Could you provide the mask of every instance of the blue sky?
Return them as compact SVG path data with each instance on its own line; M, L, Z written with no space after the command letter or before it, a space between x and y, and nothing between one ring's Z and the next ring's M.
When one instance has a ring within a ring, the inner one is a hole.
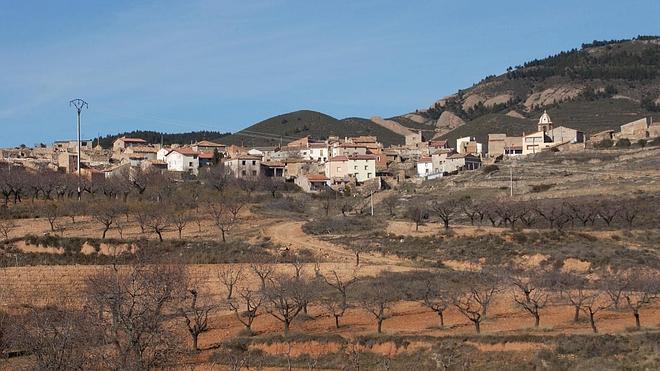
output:
M299 109L313 109L338 117L382 115L387 117L428 106L437 99L473 84L488 74L500 74L509 66L578 46L583 42L599 39L627 38L642 34L657 34L660 1L456 1L406 0L289 1L269 0L227 1L196 0L178 1L60 1L0 0L0 146L45 142L75 137L75 113L67 104L71 98L81 97L90 103L83 115L83 137L90 137L138 128L171 132L194 130L235 131L271 116Z

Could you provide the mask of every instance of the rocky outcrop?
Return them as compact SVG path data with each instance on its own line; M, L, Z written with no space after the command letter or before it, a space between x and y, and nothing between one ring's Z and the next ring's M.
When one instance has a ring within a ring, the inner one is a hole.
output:
M486 99L482 96L478 94L473 94L468 96L463 100L463 102L462 107L464 111L466 111L480 103L484 102Z
M503 104L508 103L512 98L513 100L513 95L509 93L505 94L501 94L494 97L492 97L488 99L484 102L484 106L488 107L492 107L497 104Z
M508 112L507 111L506 116L507 116L511 117L524 119L525 117L520 113L514 110L512 110Z
M397 134L401 135L405 137L409 135L416 134L416 133L397 122L392 120L386 120L378 116L373 116L370 120L375 123Z
M449 111L444 111L438 119L435 124L436 128L436 134L441 135L447 133L465 124L465 121L453 113Z
M422 124L426 122L427 120L426 118L420 115L413 113L409 113L411 114L406 114L404 117L414 122Z
M574 98L580 94L583 89L581 88L570 86L560 86L558 87L550 88L530 95L526 100L524 104L527 109L530 110L535 106L542 107L553 104L562 102L566 100Z

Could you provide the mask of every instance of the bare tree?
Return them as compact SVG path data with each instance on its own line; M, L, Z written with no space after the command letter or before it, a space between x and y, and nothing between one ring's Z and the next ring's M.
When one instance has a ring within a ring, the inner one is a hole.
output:
M182 233L190 221L191 219L189 215L185 209L176 209L169 215L170 223L175 226L175 227L178 232L178 238L182 240Z
M482 322L486 319L488 310L493 299L499 291L499 281L496 276L482 272L475 274L466 274L462 280L464 288L455 292L453 296L453 304L459 311L463 315L474 324L476 332L480 334L480 327Z
M304 305L309 302L311 291L309 285L305 280L293 278L287 276L275 275L270 281L263 293L264 299L268 304L265 311L284 324L284 334L288 335L291 324L303 309Z
M8 241L10 238L10 234L16 229L17 225L13 219L8 219L0 218L0 234L3 238L4 241Z
M430 309L439 316L440 323L440 327L444 329L444 313L451 303L450 293L443 287L437 279L430 278L425 280L420 302L426 307Z
M92 218L98 222L98 223L102 224L104 228L102 234L102 238L105 239L107 233L115 222L117 218L121 215L122 211L120 207L112 202L102 202L95 204L91 211Z
M236 285L244 276L243 271L243 267L240 265L226 264L219 269L218 276L219 280L225 287L227 291L227 295L226 299L231 300Z
M270 277L273 273L274 269L273 265L269 264L258 263L254 263L250 265L253 272L256 274L260 281L261 285L261 290L265 290L267 282Z
M61 216L61 212L59 209L57 204L53 202L51 202L45 205L45 212L46 218L49 224L51 232L55 232L58 226L56 225L57 219Z
M608 227L610 226L614 218L618 215L620 211L619 206L608 200L605 200L600 203L597 210L597 215L605 222Z
M596 314L602 310L609 308L612 305L610 300L604 295L602 291L598 290L594 290L585 295L585 300L581 302L580 308L584 313L588 315L590 324L592 329L594 333L598 333L596 325Z
M657 274L646 272L642 273L638 273L634 279L633 278L622 295L626 302L627 306L632 312L632 313L635 318L636 328L641 330L640 313L641 308L648 306L657 298L659 291L658 282L659 282Z
M98 344L98 339L93 339L94 333L84 326L88 322L83 313L53 307L39 308L30 306L25 309L20 321L13 324L18 327L15 331L14 342L16 347L33 355L36 369L47 370L82 370L90 368L89 355L83 350L90 345Z
M359 303L362 308L374 317L377 325L377 333L382 333L382 325L384 320L389 318L392 305L400 299L400 293L397 287L394 287L394 283L381 278L377 278L368 282L361 286L357 294Z
M420 202L415 202L407 207L406 212L406 218L412 221L415 225L415 230L417 231L419 230L419 226L423 224L425 219L429 216L426 207Z
M590 296L587 280L583 277L567 273L554 273L555 277L552 278L555 286L559 288L562 293L565 294L568 301L574 308L574 317L573 321L576 323L579 322L581 308L583 304Z
M226 235L239 221L239 214L244 204L244 203L225 197L219 202L211 202L209 206L214 223L221 233L222 241L226 243Z
M112 346L113 352L104 357L108 367L115 369L138 369L142 370L156 367L175 357L180 343L175 334L168 326L168 320L176 311L179 299L183 296L184 273L181 267L152 264L135 264L120 270L118 267L109 268L95 275L89 279L85 289L87 300L87 307L97 313L98 318L94 323L104 335L106 342Z
M445 230L449 230L450 223L461 208L462 200L454 198L449 198L449 199L438 201L434 201L431 206L431 210L442 220Z
M209 330L208 320L209 312L215 307L208 304L205 305L200 302L199 294L198 290L194 288L190 288L185 302L190 301L189 305L180 309L181 314L185 320L186 326L191 337L192 341L192 349L199 352L198 341L199 336Z
M336 329L340 327L340 319L345 313L349 306L348 297L348 290L359 280L355 274L350 280L344 280L340 278L336 271L332 270L331 273L331 279L325 276L321 276L327 285L334 289L332 294L327 295L322 298L322 304L330 313L334 317Z
M397 194L393 194L386 197L382 200L383 205L386 207L390 216L395 216L395 210L399 203L399 198Z
M614 308L615 309L619 309L620 304L623 294L631 284L632 278L630 272L615 270L611 272L601 272L602 278L599 286L610 299Z
M510 278L513 285L513 296L514 302L534 317L534 327L539 327L540 321L540 310L544 308L548 302L549 296L548 290L540 285L537 278L539 276L536 271L531 271L526 276L518 274L512 274Z
M163 233L169 230L171 226L170 210L167 206L163 207L155 205L151 207L146 220L146 226L154 233L158 236L160 242L163 242Z
M260 315L259 310L262 304L262 294L258 292L248 289L243 289L238 292L238 298L232 300L228 300L228 306L234 313L238 321L244 325L246 331L250 334L252 333L252 325L255 319ZM241 304L244 309L245 310L241 310Z

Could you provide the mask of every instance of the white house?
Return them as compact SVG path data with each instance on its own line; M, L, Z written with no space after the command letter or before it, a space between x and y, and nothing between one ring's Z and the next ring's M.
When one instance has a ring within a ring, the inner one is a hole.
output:
M197 175L199 168L199 157L198 153L189 148L177 148L172 150L165 156L165 160L167 163L167 167L168 171L185 172L190 174Z
M417 173L418 177L427 177L433 173L433 165L431 157L421 157L417 163Z

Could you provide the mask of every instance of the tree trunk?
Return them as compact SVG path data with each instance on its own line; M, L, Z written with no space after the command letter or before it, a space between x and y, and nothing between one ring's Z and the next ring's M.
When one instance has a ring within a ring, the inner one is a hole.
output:
M199 334L191 334L192 338L192 345L193 349L195 352L199 351L198 344L198 338Z
M445 230L448 230L449 228L449 221L450 220L446 219L443 221Z
M335 318L335 324L337 329L339 329L339 320L340 316L336 315L334 316Z
M102 239L105 239L106 238L106 234L109 229L109 228L110 227L106 226L102 234Z
M290 322L289 320L285 320L284 323L284 334L287 335L289 334Z
M356 260L356 264L354 265L359 266L360 264L360 254L359 252L355 252Z
M573 322L577 323L579 320L580 308L579 306L575 306L575 309L574 318Z
M178 237L180 241L182 238L182 229L179 229L178 232Z
M444 328L444 316L443 311L439 311L437 312L440 318L440 327L443 328Z
M636 323L636 328L639 330L641 327L640 319L640 315L638 311L635 311L634 314L635 319Z
M476 333L479 334L480 334L480 321L473 321L475 326Z
M162 232L160 231L156 231L157 234L159 238L160 243L161 242L163 242Z
M415 224L416 229L414 230L419 231L419 224L417 221Z
M589 318L592 329L594 333L598 333L598 331L596 327L594 317L594 313L590 313Z
M377 333L380 334L382 333L382 325L383 319L381 318L380 317L377 321Z
M537 328L539 327L540 321L540 317L538 313L536 313L534 314L535 322L534 327Z
M226 242L225 231L223 230L225 229L221 230L222 238L222 242Z

